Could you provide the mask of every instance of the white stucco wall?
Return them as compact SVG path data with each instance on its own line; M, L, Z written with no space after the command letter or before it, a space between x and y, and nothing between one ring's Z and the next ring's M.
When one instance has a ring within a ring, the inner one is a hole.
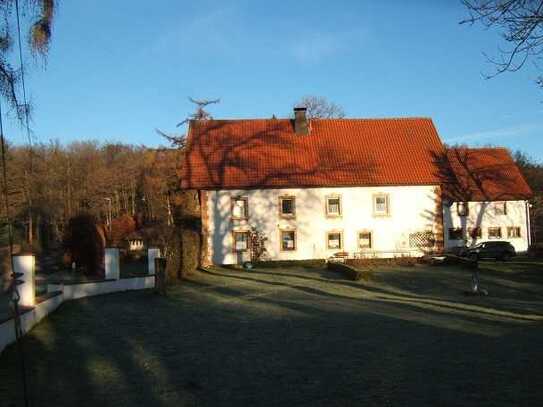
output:
M515 248L517 252L524 252L528 250L529 244L529 235L527 219L527 201L506 201L506 215L496 215L495 210L496 203L492 202L468 202L468 216L462 217L458 215L456 201L450 205L443 205L444 217L445 247L448 248L463 245L465 242L469 247L483 241L493 240L502 241L509 241ZM467 241L457 240L450 240L448 232L449 228L462 228L467 231L468 229L478 226L482 228L482 235L480 239L474 239L468 236ZM502 231L502 239L488 239L488 227L500 227ZM507 238L507 227L520 227L521 234L521 238Z
M411 254L420 255L420 250L409 248L409 233L428 231L436 232L436 212L437 198L435 186L404 186L402 187L369 187L247 190L209 191L207 195L208 227L208 242L211 261L215 264L235 264L249 259L248 252L241 256L233 251L233 239L232 232L249 230L252 225L262 232L268 239L266 246L271 260L297 260L329 257L339 250L326 248L326 231L342 231L344 241L343 250L351 253L358 252L358 232L364 230L373 231L373 248L367 251L378 257L390 257L411 251ZM231 198L238 196L248 197L249 216L248 220L233 220L231 214ZM279 197L287 195L296 196L296 219L284 219L279 216ZM373 213L373 195L380 193L389 194L390 215L386 217L376 217ZM342 216L338 218L326 217L325 206L326 195L340 194L342 202ZM280 251L280 229L296 229L297 237L297 249L293 251Z

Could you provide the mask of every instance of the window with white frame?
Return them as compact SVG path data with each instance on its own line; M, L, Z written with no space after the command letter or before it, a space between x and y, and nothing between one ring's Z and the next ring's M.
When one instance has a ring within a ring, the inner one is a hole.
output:
M495 202L494 205L494 209L495 215L506 215L507 213L507 211L506 202Z
M248 217L248 198L246 197L236 197L232 199L232 218L236 220L247 219Z
M388 216L390 212L390 200L388 194L374 194L373 197L373 216Z
M326 215L330 217L337 217L341 216L342 212L341 197L338 195L335 195L331 196L327 196L326 199Z
M338 231L334 231L332 232L328 232L327 235L327 249L336 250L341 250L343 247L343 237L342 232Z
M233 233L234 247L235 248L233 248L235 252L243 252L248 250L249 246L249 232L245 231L234 231Z
M360 231L358 234L358 248L361 249L371 249L373 245L372 232L370 231Z
M296 208L295 201L295 197L291 196L283 196L279 198L279 206L280 216L286 218L291 218L295 217L295 212Z
M468 203L466 202L457 202L457 212L458 216L466 216L469 214Z
M521 229L522 228L514 226L516 227L509 227L507 228L507 232L508 238L520 238L521 236Z
M296 250L296 231L294 230L281 230L280 233L280 237L281 251L292 251Z
M499 239L503 236L502 235L501 227L489 227L488 230L488 238L491 239Z

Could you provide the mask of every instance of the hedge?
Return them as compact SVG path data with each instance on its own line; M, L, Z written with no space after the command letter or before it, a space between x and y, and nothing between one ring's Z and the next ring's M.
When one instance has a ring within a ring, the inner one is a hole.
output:
M262 261L255 263L255 267L268 268L296 267L313 268L324 268L326 265L326 260L322 259L309 259L307 260L288 260L266 261Z

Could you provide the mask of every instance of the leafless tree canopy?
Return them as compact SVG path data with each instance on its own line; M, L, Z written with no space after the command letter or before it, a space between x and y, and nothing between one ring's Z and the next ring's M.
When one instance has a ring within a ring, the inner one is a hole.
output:
M334 103L329 101L325 97L310 95L308 95L301 98L299 102L295 104L295 107L307 107L307 114L309 118L341 118L345 117L345 113L342 107Z
M495 66L495 72L486 77L492 77L507 71L516 71L522 68L527 61L532 58L536 63L543 51L543 0L462 0L469 12L469 17L459 23L464 24L482 23L485 27L495 27L502 31L502 36L508 46L504 49L500 48L498 58L487 57ZM541 76L537 82L542 84Z

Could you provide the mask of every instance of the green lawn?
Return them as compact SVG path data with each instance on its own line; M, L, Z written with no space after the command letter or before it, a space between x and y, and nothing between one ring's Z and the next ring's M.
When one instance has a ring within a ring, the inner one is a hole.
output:
M543 405L543 353L539 350L543 333L543 269L538 262L527 268L520 262L502 264L483 262L480 281L490 294L487 298L466 296L472 274L456 267L393 267L372 272L365 281L354 282L343 279L341 275L317 268L256 269L250 272L214 268L170 289L168 298L159 297L149 291L106 295L67 303L29 333L24 342L29 361L29 379L34 405L76 406L344 406L357 405L470 406ZM20 394L15 347L9 347L0 357L0 404L16 400Z

